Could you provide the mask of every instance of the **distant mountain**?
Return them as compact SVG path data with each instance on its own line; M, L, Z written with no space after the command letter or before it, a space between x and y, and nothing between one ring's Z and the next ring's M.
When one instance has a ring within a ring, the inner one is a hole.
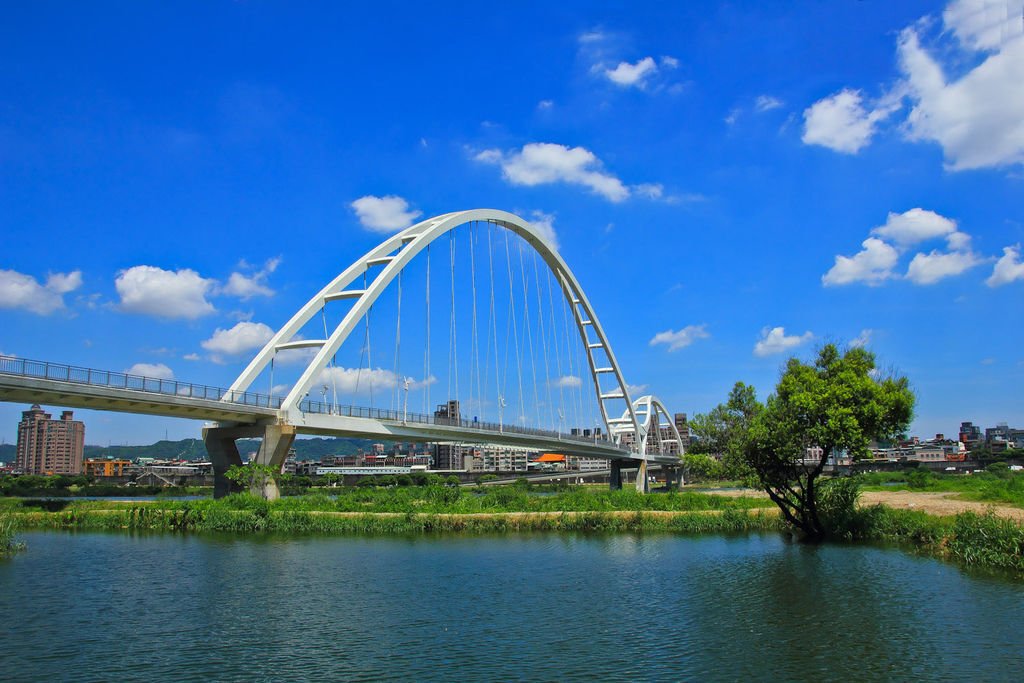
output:
M85 445L84 454L86 458L113 458L134 460L140 457L148 457L158 459L206 459L208 455L202 440L196 439L186 439L177 441L160 440L153 444L142 446L112 446ZM297 460L318 460L327 455L349 455L361 450L369 450L374 440L351 438L299 438L294 441ZM240 454L245 458L257 451L260 443L259 439L239 439L237 443ZM3 443L0 447L0 462L14 462L16 455L16 445Z

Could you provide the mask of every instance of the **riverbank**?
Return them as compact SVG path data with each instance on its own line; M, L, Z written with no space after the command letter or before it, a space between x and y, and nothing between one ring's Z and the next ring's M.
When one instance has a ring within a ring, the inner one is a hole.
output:
M569 532L646 532L700 534L785 531L777 510L766 498L729 494L671 493L644 496L630 491L598 491L582 489L541 496L512 488L468 492L450 487L415 487L403 489L346 490L336 497L317 495L285 498L270 502L243 494L216 500L94 501L15 499L0 500L0 516L19 529L104 530L352 535L387 535L444 533ZM1024 526L1014 519L1000 516L994 509L961 510L951 514L931 514L913 505L903 509L872 503L872 497L865 497L836 540L858 542L891 542L920 553L975 566L995 567L1024 575Z

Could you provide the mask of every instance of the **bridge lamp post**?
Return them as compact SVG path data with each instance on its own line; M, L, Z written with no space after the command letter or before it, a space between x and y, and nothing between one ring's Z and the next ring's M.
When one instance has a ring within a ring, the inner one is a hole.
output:
M559 408L557 412L559 420L558 438L561 439L562 433L564 432L564 428L565 414L563 409Z
M498 397L499 421L499 432L503 432L503 411L506 406L506 402L503 396L499 393Z
M326 400L326 394L328 393L329 389L328 385L324 384L323 386L322 384L322 403L323 405L327 405Z
M405 377L403 380L404 397L403 412L403 424L407 424L407 418L408 396L409 391L411 382L409 377Z

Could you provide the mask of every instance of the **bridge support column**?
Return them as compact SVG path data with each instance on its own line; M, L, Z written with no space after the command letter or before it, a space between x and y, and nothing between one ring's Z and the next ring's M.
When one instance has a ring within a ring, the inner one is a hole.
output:
M221 498L241 490L237 485L226 477L227 470L232 466L236 465L241 466L242 462L235 440L249 434L240 434L238 428L210 427L204 427L202 432L205 446L213 467L214 475L214 498Z
M645 494L649 492L649 486L647 461L641 460L638 467L635 482L636 492Z
M242 488L227 478L226 473L232 465L243 465L235 441L240 438L262 438L262 443L252 463L258 465L269 466L275 474L279 473L295 438L295 428L290 425L245 425L228 427L203 427L203 438L214 469L214 498L221 498L232 493L239 492ZM270 500L275 500L281 496L275 480L272 476L254 477L249 492Z
M661 470L664 472L665 476L666 487L670 490L677 490L681 488L685 482L682 468L673 466L663 465Z
M264 429L263 438L255 459L256 464L270 467L275 475L281 473L286 458L295 438L295 429L293 425L267 425ZM252 485L251 492L268 500L277 500L280 496L280 491L273 476L258 478Z
M610 490L622 490L622 462L618 460L612 460L610 463L610 475L609 482Z

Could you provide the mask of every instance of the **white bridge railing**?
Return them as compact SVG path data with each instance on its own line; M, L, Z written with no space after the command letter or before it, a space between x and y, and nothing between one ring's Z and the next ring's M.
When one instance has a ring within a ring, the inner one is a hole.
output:
M119 372L95 369L0 355L0 375L65 382L73 384L190 399L225 402L258 408L280 409L284 398L252 392L239 392L217 387L174 380L153 378ZM628 449L619 447L604 434L595 436L582 436L515 425L440 417L402 411L339 405L306 399L298 406L303 413L374 419L392 423L434 425L451 427L472 431L523 434L583 444L591 444L628 453Z
M275 409L280 407L281 399L250 392L234 392L221 388L173 380L147 377L119 372L87 368L0 355L0 374L65 382L82 385L213 401L226 401L242 405Z

